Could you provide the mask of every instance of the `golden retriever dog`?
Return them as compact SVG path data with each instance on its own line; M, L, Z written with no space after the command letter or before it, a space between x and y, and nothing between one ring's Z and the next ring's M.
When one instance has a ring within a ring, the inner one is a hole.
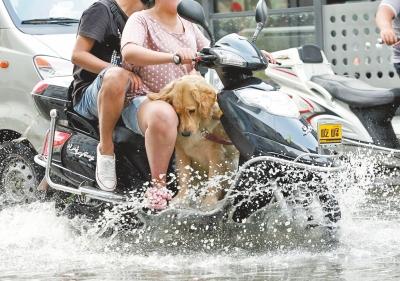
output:
M189 183L193 176L197 176L203 172L210 179L215 176L220 175L224 175L228 172L233 172L237 169L238 163L239 153L231 143L219 119L222 113L217 104L217 94L215 89L207 83L203 77L196 75L186 75L179 79L170 83L157 94L148 94L150 100L163 100L171 104L177 112L180 121L178 129L178 133L175 151L179 188L177 196L173 199L174 203L184 202L188 194ZM208 188L206 194L201 200L201 207L207 209L213 208L224 195L223 186L213 186Z

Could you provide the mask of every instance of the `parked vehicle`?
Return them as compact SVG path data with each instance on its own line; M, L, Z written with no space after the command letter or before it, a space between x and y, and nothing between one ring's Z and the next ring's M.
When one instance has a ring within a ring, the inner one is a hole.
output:
M272 206L292 210L297 203L304 210L306 223L332 227L341 218L340 209L334 193L328 187L320 175L341 170L326 149L319 147L316 133L299 114L296 107L288 96L253 76L253 71L265 69L268 64L258 48L253 44L267 19L267 8L264 0L260 0L256 10L258 26L252 42L236 34L227 35L217 42L212 41L211 47L202 50L196 60L197 66L216 70L225 86L218 96L218 102L223 114L221 121L232 142L240 152L242 166L238 172L224 202L226 214L221 219L239 223L244 223L253 216L258 216ZM46 168L46 180L50 187L74 198L74 203L85 207L98 209L99 205L107 203L118 204L126 202L141 191L144 182L150 180L148 163L145 150L143 137L134 133L121 124L115 129L114 137L117 159L117 173L119 185L116 192L104 192L98 188L95 179L96 147L99 141L97 124L82 117L73 110L71 100L67 90L68 80L55 78L38 83L33 92L34 99L44 116L51 119L50 129L45 139L43 151L35 157L36 163ZM178 7L179 15L202 26L212 36L205 22L203 8L195 0L182 0ZM320 216L316 216L308 206L317 204ZM173 172L173 164L169 168Z
M35 164L33 160L34 155L40 150L42 138L48 127L48 122L39 112L30 95L31 90L39 81L53 77L71 76L73 68L70 59L75 39L77 28L82 11L95 0L79 0L62 1L40 0L23 1L13 0L0 0L0 7L0 157L0 194L4 189L11 191L9 199L16 202L34 199L36 187L43 175L43 169Z
M343 151L350 151L361 150L374 157L386 166L400 167L400 143L393 129L392 120L400 104L400 88L389 89L373 87L360 80L335 74L323 51L315 45L305 45L299 48L295 48L274 52L273 56L278 60L279 64L271 66L266 70L266 74L281 86L281 90L290 94L300 108L300 112L316 130L320 124L329 123L341 124L343 128Z

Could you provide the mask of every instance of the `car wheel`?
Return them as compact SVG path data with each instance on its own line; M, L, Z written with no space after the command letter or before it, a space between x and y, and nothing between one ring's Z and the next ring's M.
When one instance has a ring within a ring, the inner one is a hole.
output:
M11 204L28 203L32 202L44 197L43 192L38 191L37 188L44 175L44 169L34 162L35 151L21 143L7 142L0 145L0 202L7 205Z

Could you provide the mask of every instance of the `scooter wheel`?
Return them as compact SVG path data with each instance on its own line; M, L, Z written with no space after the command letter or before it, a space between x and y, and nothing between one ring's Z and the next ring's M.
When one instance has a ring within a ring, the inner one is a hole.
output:
M43 192L38 191L37 188L44 175L44 169L34 162L35 151L22 143L10 142L4 142L0 147L0 205L9 205L33 202L44 197Z

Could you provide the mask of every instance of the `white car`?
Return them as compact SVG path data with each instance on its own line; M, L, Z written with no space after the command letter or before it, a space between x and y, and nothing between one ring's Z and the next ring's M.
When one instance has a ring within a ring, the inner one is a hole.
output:
M0 159L0 202L2 190L11 190L11 197L17 202L22 200L27 201L26 190L30 191L30 195L35 195L37 185L43 176L43 171L33 162L33 157L41 148L42 141L48 127L48 121L41 116L36 107L30 94L34 86L42 79L64 76L71 76L73 67L70 60L80 16L84 10L96 0L0 0Z

